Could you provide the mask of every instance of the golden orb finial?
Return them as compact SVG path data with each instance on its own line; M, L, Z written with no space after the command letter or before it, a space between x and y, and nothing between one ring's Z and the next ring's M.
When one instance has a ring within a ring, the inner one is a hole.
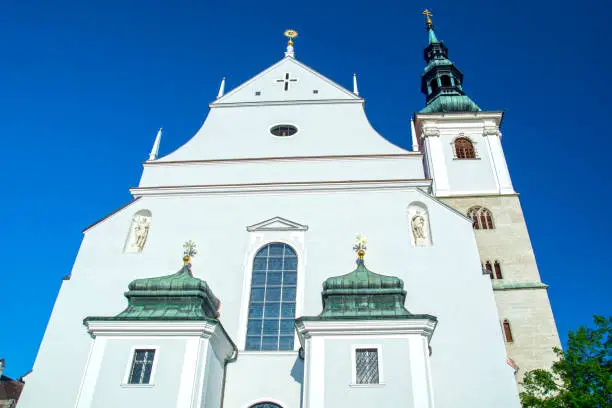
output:
M289 38L288 43L288 45L293 45L293 38L297 37L298 36L298 32L294 30L290 29L289 29L284 32L284 36L288 38Z
M433 27L433 20L432 22L431 17L433 14L427 9L425 9L422 13L426 18L426 25L428 29Z

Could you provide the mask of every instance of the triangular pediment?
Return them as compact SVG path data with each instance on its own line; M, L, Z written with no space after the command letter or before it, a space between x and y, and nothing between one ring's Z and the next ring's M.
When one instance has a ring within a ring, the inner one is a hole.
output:
M286 57L262 72L231 91L211 104L211 107L229 104L282 102L303 101L309 102L324 101L362 101L361 98L309 67L291 57Z
M251 232L258 231L304 231L308 230L308 226L304 225L285 219L281 217L275 217L270 219L269 219L253 225L247 227L247 231Z

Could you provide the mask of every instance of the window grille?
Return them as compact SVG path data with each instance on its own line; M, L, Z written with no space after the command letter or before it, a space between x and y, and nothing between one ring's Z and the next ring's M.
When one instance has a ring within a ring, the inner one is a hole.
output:
M259 251L254 258L249 309L246 344L245 349L258 351L279 350L294 350L294 328L297 276L297 256L291 247L282 243L274 243L266 246Z
M378 349L374 348L365 348L363 349L356 349L356 362L355 366L356 372L356 384L379 384L379 372Z
M138 349L140 350L135 350L132 365L128 382L130 384L149 384L150 380L155 351L151 349Z
M467 138L463 137L460 137L455 140L454 146L455 144L455 152L456 158L463 159L471 159L476 158L476 155L474 147L471 141Z
M469 209L466 216L472 220L474 229L494 229L491 211L487 209L482 207L477 206Z

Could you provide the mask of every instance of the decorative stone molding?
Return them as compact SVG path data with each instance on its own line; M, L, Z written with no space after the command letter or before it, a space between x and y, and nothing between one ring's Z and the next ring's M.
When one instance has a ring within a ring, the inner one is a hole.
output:
M485 126L483 132L483 136L500 136L501 138L501 133L498 126Z
M438 128L432 127L425 127L427 128L423 128L422 131L423 137L439 137L440 135L440 131Z
M251 232L256 231L308 231L308 226L297 223L278 216L247 227L247 231Z

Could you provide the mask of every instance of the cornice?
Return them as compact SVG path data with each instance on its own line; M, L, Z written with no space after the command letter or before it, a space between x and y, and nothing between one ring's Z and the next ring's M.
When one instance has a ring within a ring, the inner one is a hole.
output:
M133 320L121 321L89 320L87 318L84 323L92 337L96 337L100 335L109 336L194 336L206 338L210 338L218 327L220 327L220 323L205 320L191 321L137 321Z
M311 160L333 161L340 160L396 159L399 158L412 158L419 159L423 154L420 152L406 152L408 153L394 154L350 155L309 156L293 156L289 157L277 156L266 157L246 158L234 158L220 159L198 160L172 161L154 160L156 161L147 161L142 163L144 167L164 165L193 165L210 164L225 163L248 162L277 161L285 162Z
M364 335L368 336L375 335L421 335L431 339L437 324L435 317L414 317L405 319L373 320L311 320L297 319L295 324L301 344L306 339L315 336L331 336Z
M491 119L498 120L500 124L503 117L504 113L503 111L479 111L477 112L459 112L437 113L415 113L414 116L415 121L422 120L450 120L459 119L463 120L468 119Z
M349 100L341 99L329 99L327 100L303 100L281 101L283 100L275 101L264 101L246 102L224 103L217 104L213 103L209 104L209 108L214 109L221 108L244 107L276 106L308 105L347 104L363 104L366 102L362 99Z
M435 197L439 199L464 198L497 197L518 197L521 195L518 193L476 193L472 194L446 194L436 195Z
M523 289L547 289L549 285L539 282L528 282L526 283L493 283L493 290L496 291L512 290Z
M205 194L259 193L298 192L333 191L368 190L378 191L383 190L422 188L430 189L432 179L387 179L385 180L350 180L328 181L290 182L247 184L192 185L180 186L162 186L140 187L131 188L130 192L134 197L153 196L185 195L196 194L200 195Z

